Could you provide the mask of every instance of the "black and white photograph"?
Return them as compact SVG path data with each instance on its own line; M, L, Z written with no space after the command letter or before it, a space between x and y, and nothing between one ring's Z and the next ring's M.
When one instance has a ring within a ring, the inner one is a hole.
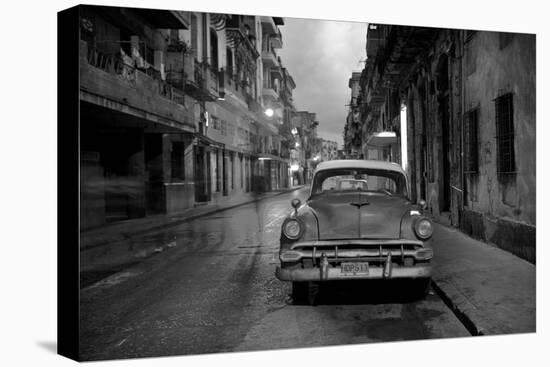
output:
M56 28L55 63L47 62L57 93L43 94L53 112L48 143L57 150L53 170L41 166L40 152L34 148L34 190L18 205L25 208L25 244L5 244L47 262L57 287L37 293L22 285L17 292L30 292L33 302L15 301L30 318L13 317L29 331L37 318L49 314L53 337L40 337L35 346L63 361L122 363L192 362L209 357L212 364L247 365L239 360L243 355L281 365L322 364L324 353L331 352L331 364L400 364L405 357L414 365L429 361L452 365L477 364L471 344L493 343L480 365L488 363L499 348L520 358L525 344L525 360L534 361L535 340L541 333L541 269L543 236L537 240L537 217L546 210L536 186L544 187L544 155L539 152L545 133L541 128L542 49L539 25L500 26L487 17L487 24L440 17L414 17L429 10L413 3L395 8L416 10L407 18L369 10L369 4L357 4L357 16L298 11L287 3L278 10L182 2L111 2L62 5L48 14ZM55 239L47 257L30 253L40 232L29 227L32 220L41 221L46 209L31 198L41 195L55 205L47 220L52 231L41 233ZM32 263L20 262L19 273L26 267L40 288L46 282Z
M535 332L535 192L536 36L532 34L232 14L84 5L78 7L79 33L80 313L79 360L98 360L292 348Z

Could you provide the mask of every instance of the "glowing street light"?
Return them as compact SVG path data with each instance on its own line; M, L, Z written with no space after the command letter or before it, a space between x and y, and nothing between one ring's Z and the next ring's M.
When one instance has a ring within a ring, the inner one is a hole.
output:
M267 108L264 113L266 113L264 114L268 117L272 117L274 114L274 110L271 108Z

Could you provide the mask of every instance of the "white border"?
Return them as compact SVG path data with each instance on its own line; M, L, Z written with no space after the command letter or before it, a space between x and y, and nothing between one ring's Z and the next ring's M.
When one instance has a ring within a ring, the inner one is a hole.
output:
M70 1L20 2L5 4L2 14L2 58L2 125L0 151L2 159L2 226L1 253L2 309L0 364L37 366L72 365L71 361L56 355L47 346L56 342L56 138L56 12L76 4ZM394 0L390 2L339 0L330 4L291 0L264 2L253 0L226 1L202 0L189 3L178 1L119 1L86 2L93 4L226 12L417 25L527 32L537 34L537 188L547 181L544 166L547 149L541 145L542 138L549 136L547 116L548 54L548 13L542 2L529 0L489 2L466 0L451 2ZM221 365L226 366L295 365L297 361L305 365L385 365L461 366L468 365L524 365L549 359L543 345L548 345L548 311L542 306L548 304L548 291L544 289L549 275L545 262L545 210L548 206L548 195L539 190L537 204L539 229L537 245L537 334L376 344L267 352L240 353L101 362L108 366L137 365Z

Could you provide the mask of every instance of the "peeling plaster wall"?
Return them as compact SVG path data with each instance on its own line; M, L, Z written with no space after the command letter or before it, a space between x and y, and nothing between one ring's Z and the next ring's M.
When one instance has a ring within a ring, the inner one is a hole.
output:
M496 32L478 32L468 44L465 51L468 72L465 76L465 110L479 105L479 173L467 175L467 201L461 226L465 232L475 237L489 241L535 264L536 258L536 125L536 86L535 67L536 47L534 35L514 34L506 45L500 42L502 35ZM516 174L501 176L497 175L497 152L495 110L494 100L499 94L513 92L514 149L515 153Z
M400 82L399 93L402 102L407 105L407 132L408 146L408 171L413 189L413 199L426 199L431 214L438 220L460 228L469 235L491 242L531 262L535 262L536 204L535 161L536 157L535 144L536 95L535 68L536 45L534 35L487 32L477 32L464 44L466 31L441 29L434 43L423 51L416 64L412 65L406 78ZM514 142L516 173L504 176L497 174L497 149L496 144L495 97L508 92L513 93ZM464 181L462 171L464 114L474 107L479 107L479 173L466 173ZM375 124L387 123L388 109L390 98L388 94ZM444 180L444 160L448 162L449 180ZM445 97L449 105L445 109ZM442 114L443 110L447 115L446 119Z
M505 48L500 49L499 32L478 32L467 45L465 52L467 56L472 58L473 70L465 79L465 103L466 109L479 105L479 143L480 166L479 174L470 176L467 182L470 193L467 208L494 217L535 225L536 218L535 209L536 195L535 191L536 123L535 35L515 34L509 44ZM500 92L513 92L514 121L516 174L506 179L499 178L497 174L497 155L494 99L498 96Z

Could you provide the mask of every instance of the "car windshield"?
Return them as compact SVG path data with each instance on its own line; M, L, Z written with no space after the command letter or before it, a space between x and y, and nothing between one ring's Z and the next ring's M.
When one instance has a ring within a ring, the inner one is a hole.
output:
M314 178L312 188L312 196L327 193L362 192L378 193L384 195L392 196L394 195L407 197L407 192L406 181L404 175L398 172L386 170L382 170L358 168L356 169L344 168L346 169L338 169L324 170L317 173Z

